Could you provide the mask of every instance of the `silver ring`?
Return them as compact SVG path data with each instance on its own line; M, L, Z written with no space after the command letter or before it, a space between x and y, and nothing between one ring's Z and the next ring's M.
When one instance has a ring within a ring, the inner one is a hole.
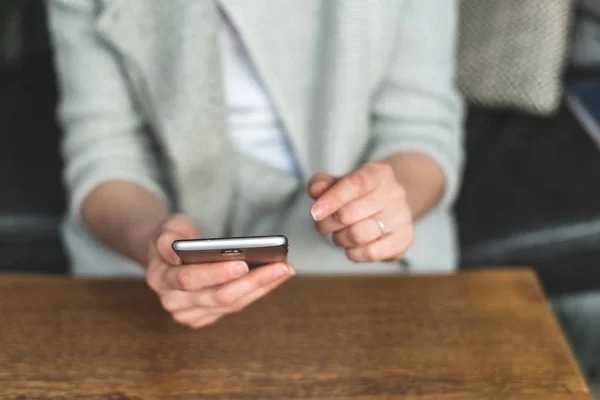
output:
M384 236L386 233L386 231L384 223L380 220L373 218L373 219L378 225L381 231L381 233L380 238Z

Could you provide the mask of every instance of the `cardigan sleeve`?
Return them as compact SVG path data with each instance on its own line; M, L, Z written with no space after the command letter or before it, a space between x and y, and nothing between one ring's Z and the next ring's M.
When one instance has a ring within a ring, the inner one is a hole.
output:
M55 55L55 61L61 98L58 113L63 129L62 151L65 163L64 179L69 193L69 218L80 219L80 204L94 188L105 181L117 179L131 181L151 191L167 203L167 197L162 187L150 143L142 116L136 106L120 67L119 61L95 32L95 2L88 0L49 0L48 5L49 24Z
M372 145L368 158L372 160L379 160L397 152L420 152L426 154L439 164L445 176L445 192L440 204L444 206L450 206L458 192L463 156L462 129L463 103L454 83L458 11L458 0L407 0L398 21L394 48L391 63L372 106Z

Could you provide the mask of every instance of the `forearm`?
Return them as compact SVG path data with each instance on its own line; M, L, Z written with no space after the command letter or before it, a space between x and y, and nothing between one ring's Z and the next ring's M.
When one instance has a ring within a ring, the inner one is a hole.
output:
M114 180L104 183L93 190L86 198L83 203L81 212L83 220L98 239L111 248L123 255L145 266L147 262L148 243L152 238L159 226L169 215L168 209L162 200L146 189L132 182Z
M445 180L443 172L439 165L432 159L423 153L411 152L405 153L396 153L383 160L391 165L398 180L403 186L405 190L408 204L413 216L413 220L417 220L420 218L436 205L442 196L445 186Z

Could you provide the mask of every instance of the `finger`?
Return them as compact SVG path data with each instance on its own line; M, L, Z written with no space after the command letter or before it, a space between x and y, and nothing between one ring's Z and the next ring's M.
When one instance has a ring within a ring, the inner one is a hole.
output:
M208 315L205 317L195 321L191 324L189 326L194 329L198 329L207 327L214 324L221 319L224 315L222 314L217 314L215 315Z
M316 228L319 233L326 234L339 231L344 229L355 223L368 218L380 212L384 207L386 200L387 193L383 189L374 191L366 195L348 203L340 208L340 210L323 220L316 223Z
M333 217L343 225L348 226L373 216L383 210L389 198L384 188L381 188L366 195L358 198L342 206L333 216Z
M309 181L307 185L309 194L313 199L317 199L319 197L336 182L336 178L333 177L324 173L318 173L312 177Z
M368 163L359 169L346 176L338 181L320 197L316 200L311 209L311 215L315 221L321 221L336 212L343 206L353 200L369 193L377 187L379 183L378 172L380 167L375 167Z
M381 238L383 234L379 225L374 218L369 218L362 220L334 233L332 237L333 242L337 245L344 248L351 248L360 247L372 242Z
M315 225L316 230L321 234L325 235L334 232L335 232L343 229L347 227L345 226L334 218L334 216L330 216L325 219L321 221L316 222Z
M200 264L184 265L165 269L163 277L164 283L166 289L184 291L188 292L202 290L214 286L223 284L238 278L248 273L248 265L242 261L224 262Z
M283 262L260 267L255 269L241 278L231 282L195 293L193 300L193 305L215 307L231 306L243 297L260 288L285 276L290 276L295 273L294 269Z
M208 309L196 308L181 311L173 314L173 319L180 324L188 326L194 328L198 328L202 327L207 326L214 323L221 318L223 314L212 313L207 310Z
M273 281L262 287L253 291L240 299L231 306L228 310L229 313L233 312L237 312L242 310L252 303L261 298L265 296L280 286L286 281L292 277L292 275L287 275Z
M289 274L277 279L254 291L241 298L231 305L206 308L203 309L222 314L227 313L236 312L244 308L252 302L268 293L280 285L292 276L294 274ZM161 302L165 310L173 314L185 310L198 309L199 307L194 304L194 298L190 296L190 293L182 291L172 291L161 297Z
M359 263L386 261L392 259L396 260L402 258L405 253L413 241L413 237L412 228L407 227L407 229L384 236L380 239L361 247L346 249L346 256L352 261Z

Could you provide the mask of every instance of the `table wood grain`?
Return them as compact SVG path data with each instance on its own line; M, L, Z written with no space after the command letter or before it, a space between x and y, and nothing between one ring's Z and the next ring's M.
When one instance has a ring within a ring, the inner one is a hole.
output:
M534 275L527 270L498 270L432 277L298 277L263 300L209 328L197 331L178 326L159 306L159 302L141 281L67 278L62 277L0 275L0 399L8 399L254 399L349 399L360 400L383 399L494 399L529 400L590 399L580 372Z

